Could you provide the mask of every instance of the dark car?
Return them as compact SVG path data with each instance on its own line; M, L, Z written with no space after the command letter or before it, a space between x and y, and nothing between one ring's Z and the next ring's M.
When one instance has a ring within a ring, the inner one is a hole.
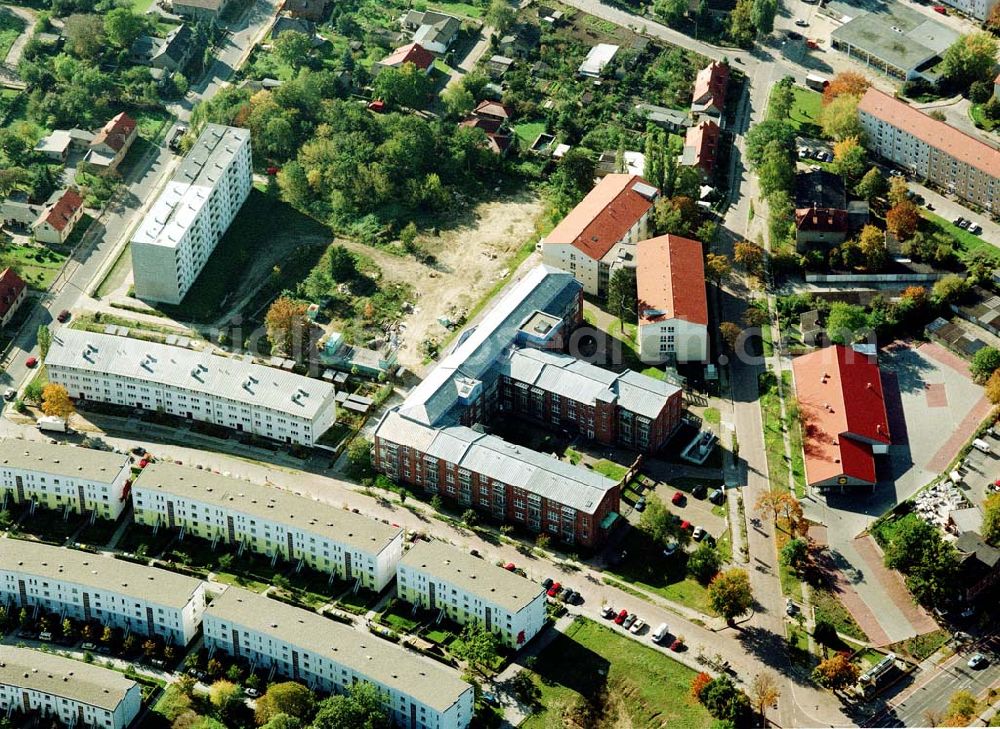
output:
M71 311L63 309L58 315L56 320L61 323L65 323L70 320L71 316Z
M34 368L38 363L38 359L34 356L29 356L25 362L25 365L29 368Z
M713 504L721 505L725 500L725 494L723 490L719 489L715 489L709 494L708 499Z
M704 499L708 493L707 486L703 484L697 484L692 490L691 492L694 497L700 499Z
M477 549L471 549L470 552L471 556L479 558L482 558L481 555Z
M640 497L636 502L634 506L635 510L641 513L646 509L647 503L645 497Z
M793 31L788 31L786 35L788 39L793 40L801 40L803 36L797 32Z
M551 578L547 578L541 583L544 589L547 590L551 587L553 583L553 579Z

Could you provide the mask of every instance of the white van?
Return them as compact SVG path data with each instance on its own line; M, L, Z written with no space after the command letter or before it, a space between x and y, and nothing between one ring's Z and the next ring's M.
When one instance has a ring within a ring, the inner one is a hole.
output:
M973 440L972 446L982 452L988 454L992 453L991 449L988 443L981 439L978 438Z
M651 635L651 640L656 643L661 643L668 634L668 627L666 623L661 623Z

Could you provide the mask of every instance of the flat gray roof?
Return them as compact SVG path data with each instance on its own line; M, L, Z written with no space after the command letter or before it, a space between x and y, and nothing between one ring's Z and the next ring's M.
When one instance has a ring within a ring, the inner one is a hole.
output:
M1 438L0 443L0 469L13 468L43 473L63 477L69 477L104 483L112 483L122 470L129 466L130 460L128 455L119 454L70 445L56 445L41 441Z
M10 646L0 645L0 683L64 698L108 710L114 711L136 683L116 671L50 653Z
M190 600L202 583L198 579L163 570L105 556L13 538L4 538L0 543L0 570L26 573L49 579L90 587L152 602L161 606L182 609Z
M379 521L275 487L262 485L217 474L164 462L158 462L148 465L135 481L134 487L167 493L294 527L369 553L378 554L402 533L402 529L384 524Z
M478 596L515 614L533 602L544 591L541 585L535 582L487 561L473 556L466 551L439 540L427 541L422 540L415 543L404 555L399 563L452 584L470 594Z
M461 679L457 672L446 668L429 659L387 642L382 639L328 619L314 612L292 606L240 588L231 587L210 604L204 615L232 623L325 657L377 683L395 688L437 711L446 711L467 691L473 691L472 686Z
M45 364L129 378L199 392L206 396L219 397L251 406L262 407L311 420L326 401L334 396L334 386L324 381L229 357L131 338L77 330L63 327L53 334Z
M960 37L960 33L898 2L889 2L878 12L861 13L833 31L830 38L835 42L847 43L870 54L895 67L907 71L914 69L932 57L942 53Z

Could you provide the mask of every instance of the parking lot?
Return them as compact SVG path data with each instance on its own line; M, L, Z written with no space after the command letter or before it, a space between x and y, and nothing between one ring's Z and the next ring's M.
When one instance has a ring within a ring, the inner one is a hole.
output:
M980 438L989 446L991 453L986 453L973 447L957 470L962 479L959 485L970 501L981 510L984 501L990 490L990 486L1000 479L1000 438L997 434L996 429L991 429Z

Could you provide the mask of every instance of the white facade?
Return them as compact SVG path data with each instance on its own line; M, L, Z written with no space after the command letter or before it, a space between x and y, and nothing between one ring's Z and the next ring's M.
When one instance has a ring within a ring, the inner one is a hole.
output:
M63 328L53 340L45 361L50 381L64 386L71 397L151 410L210 423L292 444L313 445L336 420L335 388L326 382L235 358L134 339Z
M0 545L0 604L31 608L37 606L48 611L85 621L95 620L105 625L146 635L159 635L179 646L185 646L195 636L206 603L204 583L194 578L109 557L16 539L4 539Z
M707 326L674 318L645 323L640 320L637 335L639 342L639 357L644 364L661 364L669 361L686 362L704 362L708 360L708 337Z
M141 711L141 690L138 684L115 671L52 654L9 646L0 646L0 715L31 712L58 719L64 726L97 727L104 729L127 729Z
M981 22L985 21L997 0L944 0L944 3L973 18Z
M866 136L867 147L883 158L908 169L919 178L925 179L929 177L931 146L912 134L897 127L892 124L864 111L859 111L859 119Z
M474 710L474 688L460 679L457 672L377 637L330 620L316 613L291 606L239 588L230 588L209 606L204 615L204 641L210 653L217 650L246 659L265 669L273 667L279 673L325 693L344 693L358 680L372 684L379 690L395 724L408 729L463 729L470 724Z
M37 441L0 439L0 508L7 505L9 499L18 504L34 501L48 509L68 509L76 513L95 512L98 517L116 520L126 504L125 488L131 474L131 459L126 455Z
M246 129L208 124L132 237L131 244L136 296L141 299L177 305L182 301L249 194L252 186L252 170L250 134Z
M161 462L149 465L136 480L131 492L136 523L182 529L185 535L233 545L243 543L247 548L272 558L276 553L283 559L302 562L321 572L332 573L345 580L359 580L361 585L379 592L394 578L396 565L402 554L403 530L346 510L274 487L264 486L212 473Z
M590 257L571 244L560 244L544 242L543 247L543 263L550 266L572 273L577 280L582 284L586 293L597 296L599 292L599 260Z
M546 619L546 595L541 585L498 566L477 558L456 547L439 541L419 541L406 553L397 568L397 594L404 600L430 610L440 610L451 619L463 625L470 622L480 623L499 636L502 643L516 649L530 641L544 626Z

